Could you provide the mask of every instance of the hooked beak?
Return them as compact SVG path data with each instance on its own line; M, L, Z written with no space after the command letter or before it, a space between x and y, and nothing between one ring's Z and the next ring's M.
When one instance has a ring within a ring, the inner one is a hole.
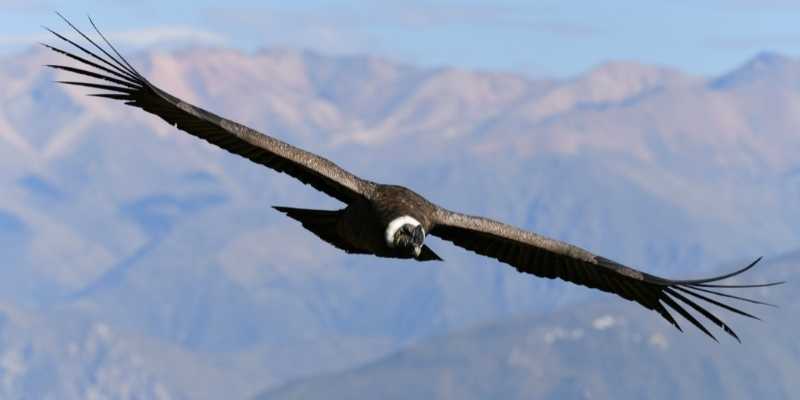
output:
M424 241L425 235L424 230L421 225L417 225L414 229L412 233L412 242L417 248L421 247Z
M424 241L425 235L424 230L421 225L417 225L414 229L412 233L412 242L414 246L414 252L416 258L421 254L422 249L422 245Z

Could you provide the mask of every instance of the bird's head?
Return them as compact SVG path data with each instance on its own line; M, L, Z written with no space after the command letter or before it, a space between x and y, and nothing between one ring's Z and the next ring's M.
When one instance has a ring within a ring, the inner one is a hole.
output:
M396 219L391 222L387 228L386 233L386 241L388 246L396 250L402 256L413 258L420 255L425 236L425 231L421 224L416 220L408 216L404 216Z
M416 226L409 224L405 224L395 233L394 240L395 248L405 255L411 257L419 256L425 236L424 230L420 224Z

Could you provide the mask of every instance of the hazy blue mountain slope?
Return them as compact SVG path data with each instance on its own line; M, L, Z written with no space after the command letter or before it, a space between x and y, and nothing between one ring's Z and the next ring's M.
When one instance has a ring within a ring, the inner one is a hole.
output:
M595 398L638 399L711 398L750 399L754 398L791 399L800 388L796 378L800 370L800 347L795 339L798 322L793 318L800 310L792 295L800 286L800 252L767 263L755 272L757 281L764 278L789 280L785 286L753 291L759 298L780 304L780 309L745 307L763 317L763 322L727 315L727 319L743 339L742 345L719 331L720 344L709 340L687 322L682 323L687 333L683 334L675 330L654 313L641 310L634 304L605 297L587 305L565 307L554 313L528 316L429 340L355 369L296 382L258 396L260 400L333 398L364 399L378 398L393 399L419 398L430 399L586 399Z

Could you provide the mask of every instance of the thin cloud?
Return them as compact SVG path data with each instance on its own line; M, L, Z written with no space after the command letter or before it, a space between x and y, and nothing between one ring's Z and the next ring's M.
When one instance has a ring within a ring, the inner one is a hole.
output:
M800 32L794 32L792 33L786 33L758 35L742 37L715 37L705 40L709 47L725 50L761 50L766 48L787 47L800 47Z
M217 9L217 8L205 10L206 25L231 28L240 33L245 32L259 46L284 46L313 49L336 53L352 53L361 52L376 45L372 36L363 29L367 22L358 15L333 10L329 13L324 11L302 12L257 7L255 8Z
M39 42L43 42L48 39L47 35L43 33L37 34L11 35L0 35L0 45L10 45L14 46L19 45L33 45Z
M162 27L157 27L118 32L109 34L109 38L124 44L141 47L150 47L158 45L171 44L202 44L218 46L225 46L229 41L226 36L213 32L207 31L185 26L164 26Z
M467 25L477 27L503 27L512 26L543 30L554 33L563 33L570 36L600 33L598 28L585 24L549 18L545 9L535 9L525 8L525 13L514 7L495 5L409 5L405 3L390 3L382 2L379 6L369 5L357 9L327 8L319 8L312 10L290 10L267 7L225 8L211 8L204 11L209 22L242 23L267 29L290 21L295 28L310 26L336 26L342 29L360 29L372 26L403 28L433 28L451 25Z
M226 26L249 31L261 45L278 45L322 50L335 53L371 52L380 51L383 43L378 32L393 30L400 32L417 32L430 29L444 29L458 25L465 26L477 31L512 29L550 34L570 39L580 39L603 34L603 29L583 23L554 18L542 7L525 7L525 13L514 7L498 5L425 5L394 2L381 2L379 6L372 4L356 8L331 7L299 10L269 7L209 8L204 11L207 24L220 27Z
M586 24L550 18L546 9L527 7L523 13L519 8L497 5L465 5L413 6L402 6L396 5L379 13L378 18L387 18L385 22L408 27L423 28L433 28L448 25L467 25L480 28L517 28L574 38L579 37L586 37L601 34L602 30L597 27Z
M423 28L438 27L445 25L464 24L484 26L500 24L507 22L519 13L508 7L497 5L481 5L457 6L447 5L427 6L394 4L393 6L374 10L377 18L384 18L384 22L410 27L419 27Z
M169 45L184 45L196 44L218 46L228 45L229 41L227 37L217 33L184 26L163 26L157 27L104 33L115 45L137 47L153 47ZM53 36L46 32L32 34L10 35L0 35L0 45L12 46L33 45L39 42L52 42ZM94 40L102 40L97 34L85 32ZM61 33L73 33L62 29Z
M533 30L569 38L584 38L593 37L604 34L606 31L598 27L592 26L585 24L574 23L563 21L538 21L534 22L530 22L524 25Z

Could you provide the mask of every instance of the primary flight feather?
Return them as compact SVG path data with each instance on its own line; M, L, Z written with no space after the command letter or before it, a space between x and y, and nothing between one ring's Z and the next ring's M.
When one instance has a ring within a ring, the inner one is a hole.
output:
M254 162L287 174L346 204L345 208L338 210L313 210L283 207L274 207L294 219L323 240L348 253L372 254L381 257L414 259L418 261L441 260L424 242L425 236L431 234L478 254L494 258L523 272L546 278L555 278L618 295L655 311L677 328L682 329L669 310L676 312L714 340L714 336L688 308L739 340L737 334L723 321L700 304L704 302L752 319L756 317L721 301L727 299L767 305L763 302L727 293L721 290L770 286L783 282L749 285L725 285L717 282L750 270L760 258L740 270L712 278L692 280L670 280L645 273L591 253L581 248L489 219L452 212L436 205L406 187L376 183L358 177L326 159L185 102L160 89L146 79L119 53L90 20L92 26L107 47L101 46L59 14L66 23L88 43L82 45L52 30L46 29L79 51L71 52L46 44L42 45L79 63L79 67L63 65L48 65L95 81L75 80L59 82L101 90L95 96L118 100L156 115L181 130Z

